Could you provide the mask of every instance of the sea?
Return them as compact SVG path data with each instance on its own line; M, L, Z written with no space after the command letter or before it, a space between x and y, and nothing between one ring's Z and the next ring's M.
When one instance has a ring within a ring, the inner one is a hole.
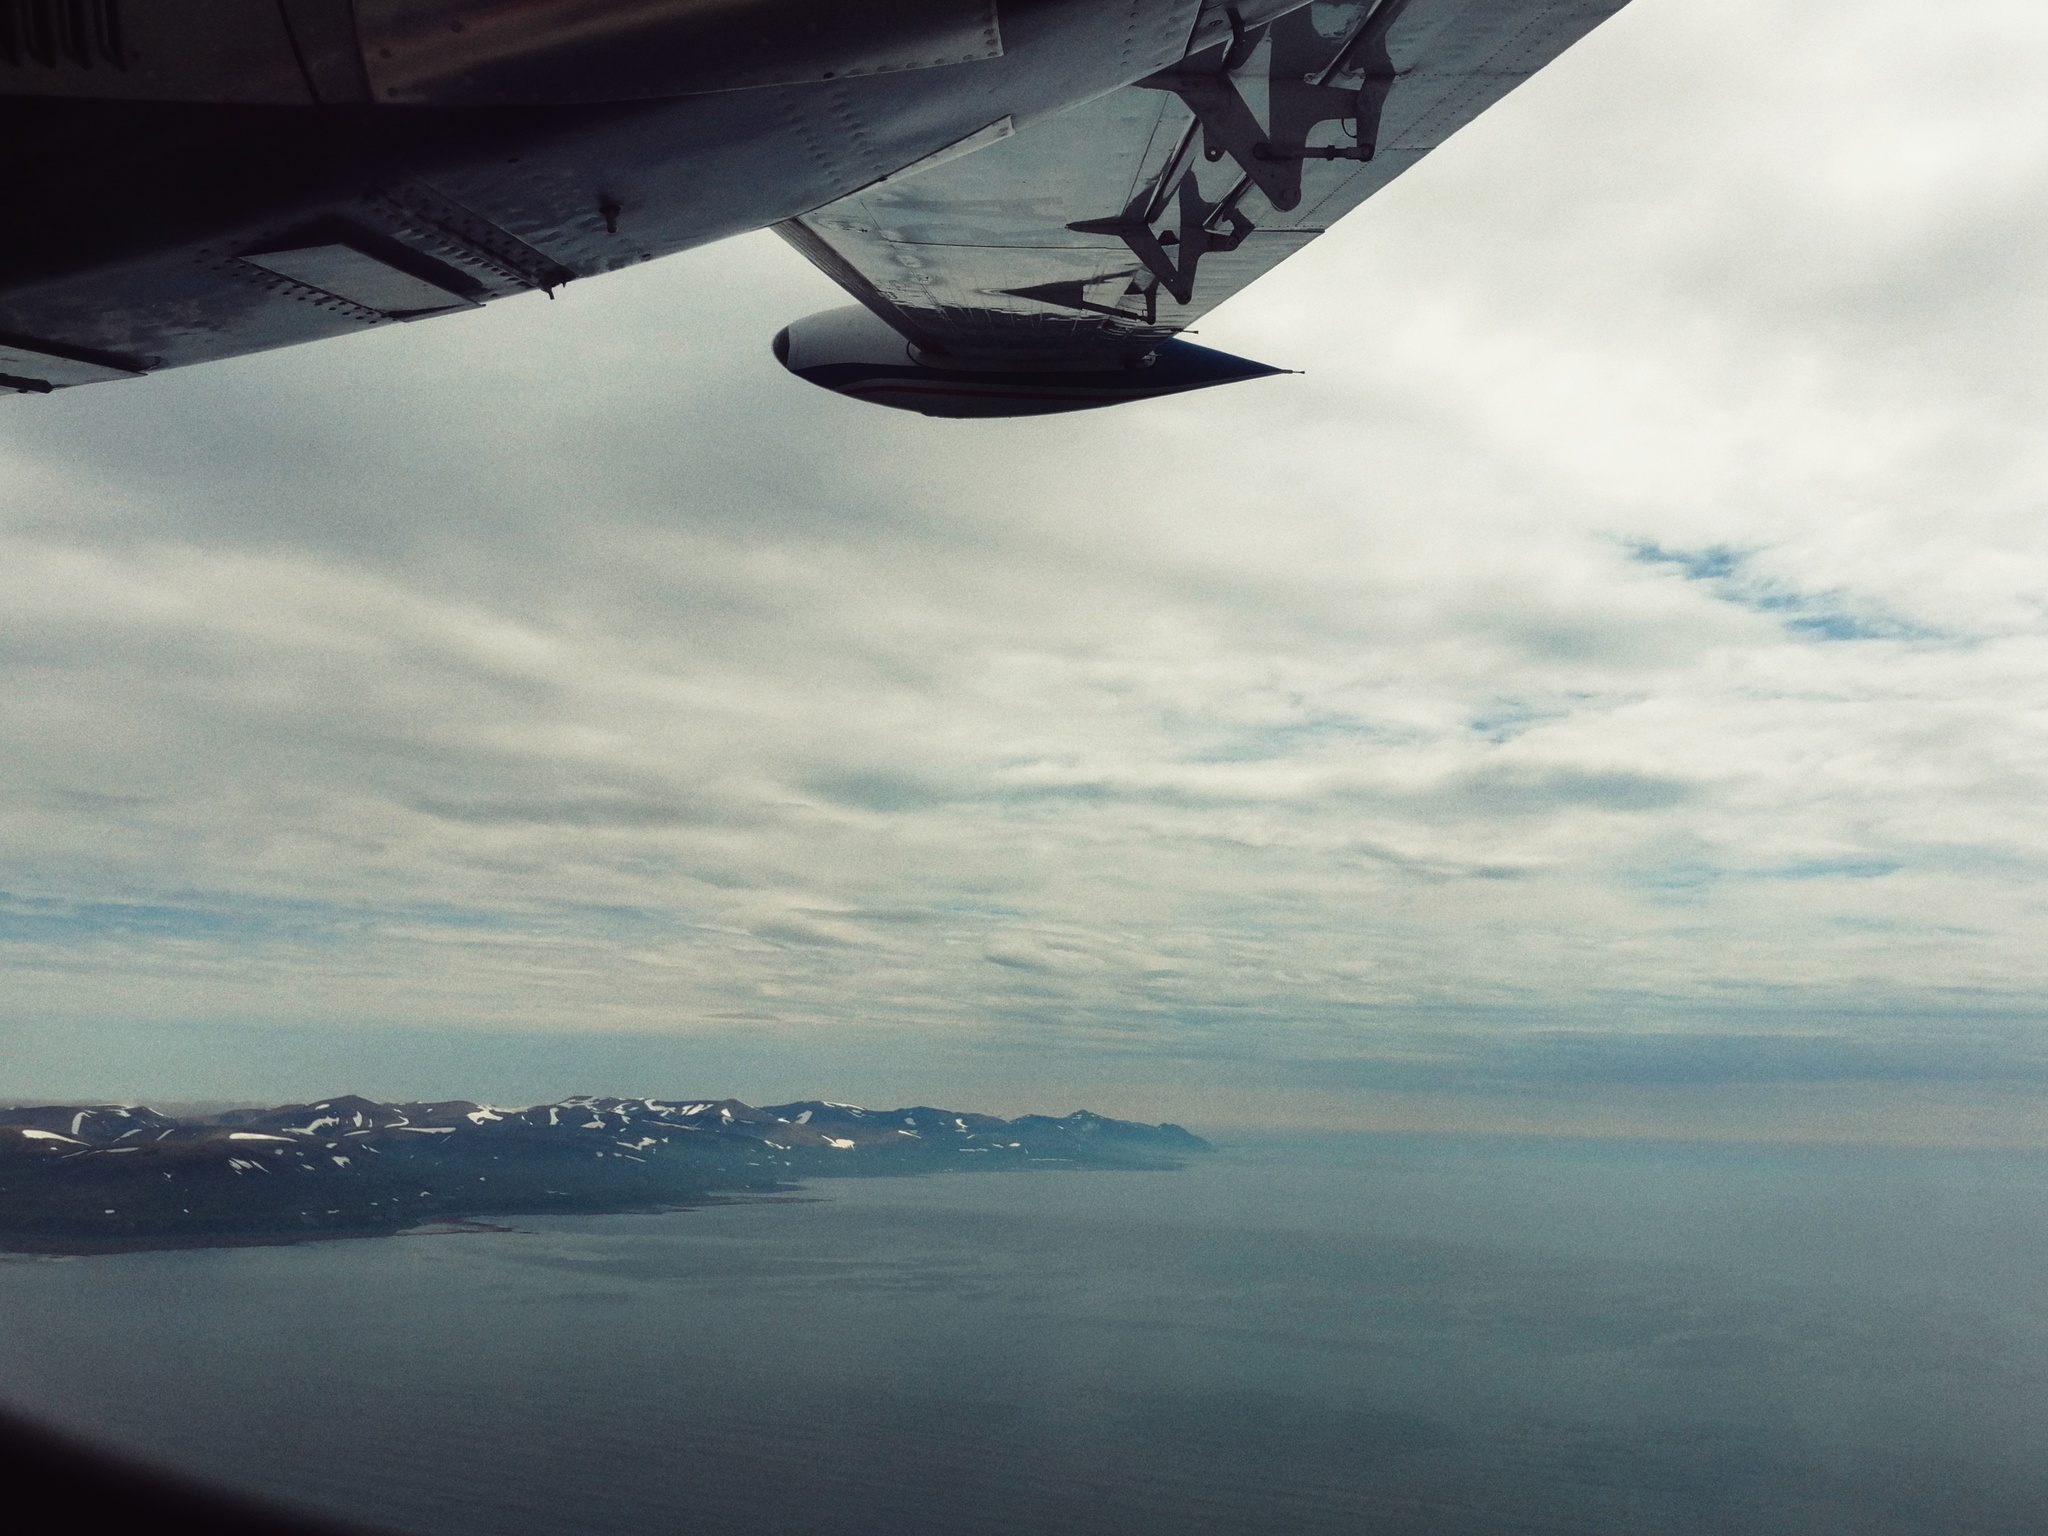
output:
M153 1460L301 1506L420 1536L718 1532L723 1536L1313 1536L1718 1533L1867 1536L2048 1532L2048 1160L2033 1154L1410 1136L1240 1136L1173 1172L1044 1171L826 1180L781 1199L660 1213L520 1219L514 1229L112 1256L0 1258L0 1401Z

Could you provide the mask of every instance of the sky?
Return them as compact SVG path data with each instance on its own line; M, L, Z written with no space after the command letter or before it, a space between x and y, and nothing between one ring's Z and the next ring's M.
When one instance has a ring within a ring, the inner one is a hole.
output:
M767 233L470 314L114 385L0 402L0 1097L293 1098L344 1091L536 1100L574 1091L828 1097L1259 1123L2048 1145L2048 457L2040 429L2048 399L2048 16L2016 0L1806 0L1641 0L1201 328L1200 341L1302 372L1176 399L1040 421L943 423L841 400L781 372L768 338L843 295Z

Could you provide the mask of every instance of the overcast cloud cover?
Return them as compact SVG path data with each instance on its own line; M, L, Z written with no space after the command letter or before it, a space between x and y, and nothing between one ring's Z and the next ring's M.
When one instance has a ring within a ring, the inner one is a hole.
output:
M54 398L0 401L0 1036L23 1094L672 1091L951 1093L999 1108L1099 1106L1225 1122L1283 1102L1352 1122L1532 1124L2045 1141L2048 842L2048 385L2048 15L2022 2L1636 0L1619 18L1202 329L1202 341L1308 372L1189 398L1037 423L943 424L849 403L789 379L767 356L773 330L841 295L766 234L471 315Z

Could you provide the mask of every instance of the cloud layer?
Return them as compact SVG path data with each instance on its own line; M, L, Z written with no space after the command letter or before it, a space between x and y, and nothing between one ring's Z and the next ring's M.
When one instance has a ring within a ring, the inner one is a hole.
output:
M765 339L838 293L764 235L468 317L7 407L0 417L0 945L9 1029L71 1041L82 1064L139 1022L474 1027L877 1043L878 1051L1051 1049L1085 1081L1093 1059L1391 1060L1432 1028L1820 1035L1927 1064L1953 1031L1990 1017L2017 1071L2048 993L2048 536L2043 536L2048 144L2038 98L2048 23L2017 3L1960 3L1932 30L1907 6L1635 3L1615 22L1204 328L1203 340L1308 373L1090 417L1007 424L937 424L842 402L782 375ZM1552 1071L1533 1045L1500 1070Z

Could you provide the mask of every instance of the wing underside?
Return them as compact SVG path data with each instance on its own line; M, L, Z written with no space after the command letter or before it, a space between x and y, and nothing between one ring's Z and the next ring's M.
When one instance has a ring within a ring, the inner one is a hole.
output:
M1259 28L1233 23L1229 37L1172 68L1012 134L1009 123L990 124L963 153L912 174L900 174L776 227L781 234L925 354L1036 366L1111 365L1149 352L1312 240L1615 11L1625 0L1317 0Z

